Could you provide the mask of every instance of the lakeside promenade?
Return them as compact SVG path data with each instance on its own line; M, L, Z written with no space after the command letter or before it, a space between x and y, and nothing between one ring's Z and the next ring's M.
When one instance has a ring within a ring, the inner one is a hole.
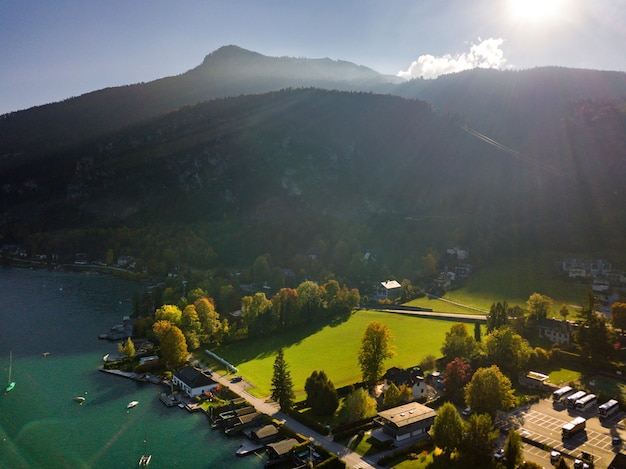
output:
M235 393L249 402L259 412L270 416L279 421L292 430L303 435L312 441L345 461L347 468L356 469L378 469L382 467L377 465L373 462L366 459L357 453L350 450L343 445L333 441L331 436L323 436L280 411L279 405L275 402L268 399L260 399L250 394L246 389L248 383L244 380L237 383L231 383L229 377L212 372L212 377L217 382L227 387ZM207 372L211 372L207 367L194 359L193 365L201 368ZM381 454L376 457L383 456Z

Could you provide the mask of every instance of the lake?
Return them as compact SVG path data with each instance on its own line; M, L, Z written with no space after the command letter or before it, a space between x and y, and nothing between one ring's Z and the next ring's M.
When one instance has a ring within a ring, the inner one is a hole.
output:
M98 335L131 313L133 293L142 291L139 285L109 276L1 268L0 273L0 383L3 390L8 380L9 352L13 352L12 379L17 383L14 390L0 397L0 468L14 469L67 468L103 469L136 467L144 451L153 455L150 467L191 469L228 467L237 468L263 468L263 461L258 457L237 458L234 454L242 441L236 438L230 439L209 428L207 418L200 413L192 414L176 407L168 409L158 400L161 386L137 382L99 372L104 354L117 351L116 344L98 339ZM134 399L140 402L129 411L125 406ZM72 400L77 396L86 397L83 406Z

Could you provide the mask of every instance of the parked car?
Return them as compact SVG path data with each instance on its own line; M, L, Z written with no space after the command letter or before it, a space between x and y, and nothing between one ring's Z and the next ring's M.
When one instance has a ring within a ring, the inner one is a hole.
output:
M231 378L230 382L233 383L241 382L243 380L242 376L236 376L232 378Z
M469 417L470 416L472 412L470 407L467 407L461 412L462 416L467 417Z
M574 464L574 469L589 469L589 465L581 460L579 459L575 459Z
M494 458L497 460L503 460L504 458L504 450L505 449L501 448L494 453Z
M556 450L552 450L550 454L550 460L552 464L554 464L558 462L561 458L561 454L560 452Z

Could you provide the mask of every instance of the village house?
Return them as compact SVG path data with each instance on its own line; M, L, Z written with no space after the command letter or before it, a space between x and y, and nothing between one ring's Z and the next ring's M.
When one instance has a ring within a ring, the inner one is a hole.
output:
M381 442L396 441L402 441L412 437L425 436L433 424L437 411L416 402L407 404L383 411L379 412L373 421L379 426L371 432L371 436L375 439Z
M401 284L395 280L388 280L380 283L377 287L377 296L383 298L391 300L398 298L401 294Z
M289 457L290 452L294 446L298 445L298 441L293 438L289 438L291 439L282 440L278 442L266 445L266 452L268 456L269 460L267 464L270 465L277 464L281 462L286 461Z
M539 321L538 328L539 336L545 338L551 342L563 345L570 345L572 342L572 334L574 327L570 321L553 319L544 319Z
M174 385L176 385L191 398L199 396L206 392L210 392L218 386L218 383L214 381L211 377L199 369L191 366L186 366L174 374L172 381Z
M259 444L265 444L274 442L277 438L279 434L276 426L269 424L257 429L250 432L250 439Z
M427 387L423 372L419 367L416 366L411 368L405 369L394 367L388 369L382 378L384 380L382 390L383 394L387 390L392 383L399 387L406 384L412 391L413 399L419 399L427 397Z

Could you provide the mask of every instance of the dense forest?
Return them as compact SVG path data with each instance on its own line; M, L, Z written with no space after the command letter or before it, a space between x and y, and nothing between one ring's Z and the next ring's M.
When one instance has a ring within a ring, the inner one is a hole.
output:
M139 258L149 271L163 273L181 265L204 269L249 266L260 254L297 274L296 282L333 274L353 282L391 277L415 279L424 273L424 256L457 244L468 246L477 265L499 255L549 250L599 256L623 251L626 228L624 181L626 174L626 79L623 73L550 68L511 72L475 70L431 80L416 80L400 85L374 71L340 61L270 58L229 46L209 55L201 66L182 75L140 85L104 90L70 100L0 117L0 231L3 243L21 243L29 253L55 254L70 263L77 252L85 252L92 261L126 254ZM255 61L259 75L231 80L241 61Z

